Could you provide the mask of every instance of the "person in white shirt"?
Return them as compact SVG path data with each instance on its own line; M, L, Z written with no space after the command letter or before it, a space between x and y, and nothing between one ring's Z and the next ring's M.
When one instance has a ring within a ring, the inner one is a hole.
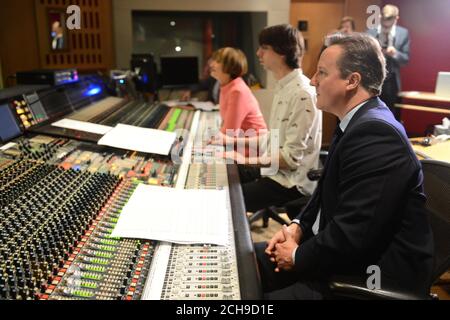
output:
M304 42L302 36L298 30L289 25L277 25L265 28L260 34L259 39L260 46L257 53L260 62L277 80L276 89L268 125L269 129L269 139L273 139L273 134L277 132L279 139L279 146L276 150L276 154L271 153L271 159L278 158L279 169L269 175L258 159L250 159L240 155L232 154L227 154L228 158L236 159L239 164L252 163L252 166L240 165L239 169L245 203L248 212L254 212L272 206L281 206L289 202L312 194L316 186L316 182L310 181L306 175L309 171L318 167L322 136L322 112L316 108L316 99L315 88L310 85L310 80L302 73L301 64L304 48ZM272 162L264 165L272 166Z

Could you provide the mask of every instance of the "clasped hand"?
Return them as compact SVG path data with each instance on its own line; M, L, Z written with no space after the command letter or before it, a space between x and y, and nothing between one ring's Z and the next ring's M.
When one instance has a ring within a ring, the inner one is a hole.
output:
M265 252L270 258L270 260L276 264L275 272L285 271L289 271L293 269L294 263L292 258L292 254L295 249L299 246L302 235L302 231L300 227L296 224L292 224L289 226L284 225L281 230L276 233L268 243Z

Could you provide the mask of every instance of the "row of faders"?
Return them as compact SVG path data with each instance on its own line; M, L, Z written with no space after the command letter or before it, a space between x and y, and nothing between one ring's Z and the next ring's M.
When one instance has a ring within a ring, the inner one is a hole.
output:
M34 183L42 179L51 172L55 170L55 166L47 165L41 162L26 160L19 160L17 161L5 159L1 168L0 183L0 205L2 209L16 199L27 190L32 187Z
M102 208L100 212L87 231L76 244L75 248L62 264L55 277L41 298L53 300L79 299L120 300L136 300L140 299L150 265L155 245L149 241L114 238L111 234L118 220L121 210L137 186L138 181L123 180L116 189L112 196Z
M161 296L165 300L177 300L181 299L198 300L240 300L240 290L232 219L231 213L229 217L229 240L230 246L202 245L172 245L168 266ZM192 188L223 189L228 185L225 165L192 164L190 168L186 188Z
M162 292L161 299L166 300L236 300L240 299L240 291L235 252L233 248L229 247L205 245L189 245L185 246L177 245L173 245L172 247L167 271Z
M84 173L71 170L64 170L55 166L38 164L24 170L23 165L28 166L29 160L20 162L1 171L0 176L6 178L6 189L2 190L1 197L2 206L0 210L0 299L38 299L47 289L57 275L59 268L64 260L70 255L76 242L81 239L102 205L106 202L119 182L117 178L111 175Z
M0 171L1 186L0 199L1 206L0 213L0 299L122 299L126 300L139 299L148 269L151 262L154 246L151 242L112 238L111 233L118 219L121 209L139 181L130 179L125 180L110 174L94 173L65 169L33 160L22 159L6 163Z
M225 165L221 164L213 163L209 164L201 163L194 163L190 165L188 179L186 185L186 189L222 189L226 186L227 180L227 174Z

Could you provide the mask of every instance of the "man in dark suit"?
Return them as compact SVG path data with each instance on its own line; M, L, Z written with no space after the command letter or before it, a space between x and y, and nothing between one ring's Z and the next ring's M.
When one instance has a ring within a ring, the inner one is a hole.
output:
M409 62L410 41L409 34L407 29L397 25L399 17L399 10L396 6L388 4L382 8L381 23L377 28L370 29L366 32L377 39L382 47L386 60L388 73L382 89L381 99L384 101L394 114L398 121L400 118L400 110L394 106L398 101L398 94L401 89L401 85L400 68Z
M376 266L380 271L381 288L394 286L406 293L425 294L431 275L433 259L433 244L432 235L425 209L425 196L423 192L423 177L420 163L412 150L403 127L395 119L384 103L378 98L385 75L385 60L379 45L369 34L356 34L335 38L322 54L318 64L318 69L310 83L316 87L319 108L335 115L341 120L332 143L321 180L308 205L289 226L285 226L267 243L255 244L265 293L267 299L320 299L328 297L327 282L332 275L345 275L360 276L365 284L369 276L367 271Z

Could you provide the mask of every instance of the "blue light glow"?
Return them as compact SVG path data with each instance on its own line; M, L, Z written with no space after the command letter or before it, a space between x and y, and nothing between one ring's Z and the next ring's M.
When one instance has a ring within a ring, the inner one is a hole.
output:
M124 84L125 82L125 80L119 80L120 85L121 84Z
M102 91L100 87L93 87L89 89L86 94L88 96L93 96L98 94Z

